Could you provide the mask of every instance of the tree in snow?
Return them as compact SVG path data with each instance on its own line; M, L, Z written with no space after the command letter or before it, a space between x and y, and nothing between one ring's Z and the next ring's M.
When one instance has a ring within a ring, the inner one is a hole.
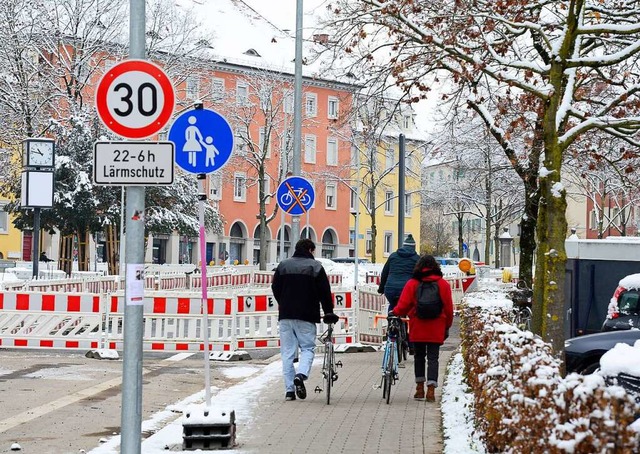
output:
M543 148L539 178L540 199L537 229L538 244L534 301L534 328L559 351L563 350L565 236L567 231L566 214L566 192L560 178L564 158L579 137L589 131L598 129L634 144L638 121L637 103L638 79L636 56L640 50L638 45L639 17L634 3L622 3L605 0L572 0L553 2L523 0L491 1L421 2L402 0L364 0L358 1L334 0L330 7L334 15L335 33L332 38L347 60L355 61L354 55L364 56L357 63L368 62L368 74L388 78L387 74L411 96L421 98L430 89L429 83L443 71L453 75L455 81L483 86L485 79L503 89L503 103L510 105L517 101L523 109L523 116L534 114L539 133L532 139L541 141Z
M291 170L293 114L293 91L290 84L283 83L283 75L264 71L254 71L238 77L236 90L225 90L224 85L218 86L215 78L211 86L210 97L204 99L211 102L215 110L225 116L234 131L235 151L228 164L231 168L242 170L246 174L245 187L256 187L258 194L258 236L260 244L259 265L261 270L266 270L269 235L268 225L275 219L279 209L275 199L277 188ZM232 184L233 173L222 171L220 184Z

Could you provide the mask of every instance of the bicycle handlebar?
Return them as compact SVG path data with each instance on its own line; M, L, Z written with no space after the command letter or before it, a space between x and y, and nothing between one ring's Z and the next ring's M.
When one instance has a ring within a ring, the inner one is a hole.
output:
M389 316L387 315L380 314L376 314L375 316L374 314L374 323L373 327L376 328L378 324L378 319L383 319L388 320ZM407 322L410 320L406 317L392 316L402 321Z

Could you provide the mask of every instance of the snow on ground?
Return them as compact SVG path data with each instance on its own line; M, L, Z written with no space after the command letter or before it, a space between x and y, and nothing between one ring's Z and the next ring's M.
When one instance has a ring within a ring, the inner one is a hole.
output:
M239 366L235 367L230 367L218 370L228 378L245 378L250 376L257 372L259 368L251 366Z

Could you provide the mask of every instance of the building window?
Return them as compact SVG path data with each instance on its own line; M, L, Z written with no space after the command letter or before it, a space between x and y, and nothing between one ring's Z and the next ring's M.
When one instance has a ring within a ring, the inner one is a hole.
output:
M329 119L337 119L338 117L339 103L338 98L329 96L328 101L328 111L327 115Z
M357 163L357 153L359 152L357 147L352 145L351 147L350 154L350 165L353 167L355 167Z
M246 175L243 173L234 173L234 201L246 201Z
M199 79L195 77L186 77L186 94L187 98L194 99L199 99L200 87Z
M355 245L355 240L356 234L354 229L350 229L349 232L349 244L351 245Z
M596 211L597 210L593 209L590 214L590 229L595 230L597 227L597 222Z
M9 219L8 215L9 215L4 209L5 204L4 203L0 203L0 233L8 233L9 227Z
M305 136L305 144L304 157L306 163L316 163L316 136L309 134Z
M305 111L307 117L317 117L317 94L313 93L307 93L305 97Z
M271 198L269 194L270 192L270 177L266 175L265 176L263 189L264 187L265 200L265 204L269 204ZM260 193L258 189L257 194L257 201L259 204L260 200Z
M224 99L225 91L225 80L222 78L213 78L211 81L211 93L213 101L221 101Z
M293 114L294 112L294 94L292 91L288 91L284 93L283 106L284 113L289 114Z
M367 255L371 255L372 253L372 232L371 230L367 230L366 234L365 245L365 251Z
M374 193L373 189L369 189L367 192L366 203L366 205L370 211L374 209L375 200Z
M385 191L385 201L384 210L386 215L393 215L393 200L394 196L393 191Z
M352 213L356 213L357 199L356 191L353 189L351 189L350 194L350 212Z
M269 142L265 151L265 144L266 134L265 127L261 127L259 133L259 148L261 155L263 152L265 157L270 157L270 147L271 149L270 142Z
M338 143L336 138L329 138L327 142L327 154L326 158L327 162L327 165L332 165L334 166L338 164Z
M405 194L405 216L411 216L412 207L411 202L411 194Z
M334 183L327 183L326 186L326 208L335 210L337 208L336 191L336 184Z
M391 232L385 232L384 235L384 245L383 252L385 256L387 256L391 254L393 250L393 233Z
M391 169L395 166L395 152L393 146L394 145L388 145L388 146L385 153L385 168L386 170Z
M214 200L218 201L222 199L222 178L220 173L215 172L210 174L209 179L210 183L209 188L210 193L209 196L210 200Z
M238 106L247 106L248 104L248 97L249 89L247 84L238 82L237 86L236 87L236 102Z
M411 115L403 115L403 129L407 130L411 128Z

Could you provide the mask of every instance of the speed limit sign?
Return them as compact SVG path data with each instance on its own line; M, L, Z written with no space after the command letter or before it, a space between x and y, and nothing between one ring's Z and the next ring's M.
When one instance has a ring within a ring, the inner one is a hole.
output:
M144 60L126 60L113 66L104 74L99 83L96 92L96 104L98 115L107 128L119 136L131 139L140 139L154 135L162 129L170 119L174 109L175 97L173 85L167 75L159 66Z

